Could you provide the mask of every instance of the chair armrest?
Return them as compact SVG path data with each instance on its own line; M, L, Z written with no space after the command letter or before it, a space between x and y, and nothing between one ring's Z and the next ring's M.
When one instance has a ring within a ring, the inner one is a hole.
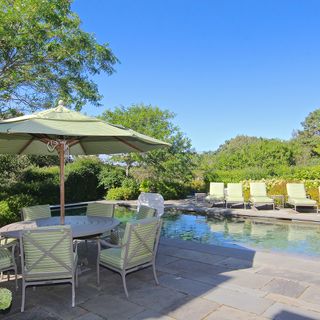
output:
M115 245L108 242L104 240L101 240L98 242L102 245L112 248L121 248L125 246L127 244L121 245Z
M74 253L77 254L78 252L78 244L79 244L78 240L74 240L73 243L74 249Z

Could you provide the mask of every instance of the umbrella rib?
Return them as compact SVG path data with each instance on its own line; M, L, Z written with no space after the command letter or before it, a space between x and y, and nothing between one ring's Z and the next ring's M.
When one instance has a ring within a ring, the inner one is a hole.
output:
M31 137L33 138L29 140L27 144L23 146L23 148L17 153L20 154L35 140L35 137Z
M140 152L144 152L143 150L137 147L121 138L117 137L115 137L116 139L132 148Z

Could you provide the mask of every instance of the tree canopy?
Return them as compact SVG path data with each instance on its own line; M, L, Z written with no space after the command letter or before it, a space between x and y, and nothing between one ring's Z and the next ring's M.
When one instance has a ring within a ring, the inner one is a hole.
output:
M58 99L62 99L69 105L78 110L87 102L98 105L101 98L97 86L90 77L101 72L114 73L113 65L118 61L107 44L98 44L93 35L85 32L80 28L81 20L71 9L71 1L61 0L0 0L0 112L5 113L8 109L31 110L39 108L46 108L54 106Z
M193 152L191 149L191 142L172 121L175 115L171 112L167 110L161 110L160 108L148 105L139 104L126 107L117 107L114 111L108 110L103 113L102 118L107 121L115 124L119 124L155 138L171 143L171 147L156 150L142 154L136 153L132 153L127 155L112 157L113 162L121 162L125 164L127 176L132 175L142 184L147 183L151 189L161 189L165 193L164 189L168 188L177 189L176 192L182 189L183 184L191 180L192 176L192 169L194 168L193 157Z

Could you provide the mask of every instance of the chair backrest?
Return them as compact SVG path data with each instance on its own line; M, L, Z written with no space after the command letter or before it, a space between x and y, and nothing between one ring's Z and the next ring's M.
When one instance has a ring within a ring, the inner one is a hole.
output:
M287 186L287 193L289 198L304 198L308 197L306 195L305 187L303 183L287 183L286 188Z
M147 218L151 218L156 216L156 209L143 205L139 205L141 206L137 209L136 220L146 219Z
M256 182L254 183L250 183L250 195L254 197L254 196L259 197L259 196L263 197L267 196L266 184L263 182Z
M51 212L49 204L44 204L46 205L39 205L27 207L22 208L23 218L25 220L35 220L41 218L47 218L51 217Z
M228 183L227 186L227 192L229 196L240 197L244 196L243 195L242 187L242 183Z
M73 246L72 235L70 226L55 226L51 227L40 227L35 229L23 230L20 236L21 263L22 265L22 275L41 280L67 277L72 276L74 268L75 268L74 263Z
M130 221L126 224L126 228L124 234L122 243L125 244L121 252L121 259L123 259L123 264L124 268L130 268L146 263L153 261L156 255L160 234L161 226L161 222L160 218L155 217L141 220Z
M224 183L220 182L210 182L209 195L218 196L224 196Z
M161 194L157 193L147 193L143 192L139 195L138 200L138 210L140 206L143 205L156 209L156 212L157 216L161 217L164 213L164 200Z
M91 203L88 203L86 212L87 216L92 216L109 217L113 217L114 215L115 206L114 204L106 203L100 203L95 202Z

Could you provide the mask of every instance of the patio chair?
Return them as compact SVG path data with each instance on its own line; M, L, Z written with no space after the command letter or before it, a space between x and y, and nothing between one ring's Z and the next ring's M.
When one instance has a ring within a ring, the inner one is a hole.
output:
M89 203L88 202L86 213L87 216L102 217L108 217L113 218L114 216L115 208L115 204L106 203L93 202ZM110 231L107 232L99 236L87 237L81 239L85 239L87 245L87 240L93 240L97 241L97 240L106 238L110 236Z
M44 204L46 205L39 205L27 207L22 208L23 220L35 220L41 218L47 218L51 217L51 212L49 204Z
M40 227L35 229L23 230L20 236L21 268L22 268L22 297L21 312L24 312L25 302L25 292L27 286L32 286L49 284L68 283L72 283L72 307L75 307L75 285L77 285L77 244L73 252L73 242L71 228L68 226L54 226L52 227Z
M303 183L287 183L286 187L287 187L288 200L287 203L293 206L294 206L294 210L297 211L296 209L300 206L305 207L316 207L317 212L318 214L318 205L316 201L311 199L307 198L305 187Z
M114 204L97 202L90 202L92 203L88 203L86 213L87 216L91 216L110 217L114 217L115 206Z
M153 208L144 205L140 205L137 209L137 211L135 217L131 220L141 220L143 219L155 217L157 213L157 210ZM111 231L110 239L110 243L115 244L120 244L124 235L126 224L121 223L115 230Z
M209 194L206 196L205 200L212 204L212 207L215 203L219 203L219 202L224 204L225 200L224 187L224 183L220 182L210 182Z
M126 275L130 273L146 267L152 266L154 278L157 285L159 284L156 273L155 265L155 261L161 229L161 220L155 217L141 220L137 220L126 223L126 226L122 245L113 245L109 243L105 244L111 248L101 250L101 246L100 241L98 246L97 271L97 283L100 284L100 265L117 272L121 275L126 296L128 299L128 293L126 285Z
M227 186L226 206L227 209L228 205L228 204L235 205L239 204L243 204L244 208L245 209L246 209L246 205L244 200L242 188L242 184L240 183L228 183Z
M15 285L16 289L18 288L17 279L17 266L15 260L15 254L14 256L15 248L17 243L18 242L14 241L7 242L7 238L5 238L0 235L0 265L1 279L2 281L3 272L8 272L8 282L9 280L9 271L13 270L15 274Z
M250 183L250 201L255 208L258 205L270 205L270 203L273 207L273 211L275 208L274 199L271 198L267 196L266 184L263 182L254 182Z

